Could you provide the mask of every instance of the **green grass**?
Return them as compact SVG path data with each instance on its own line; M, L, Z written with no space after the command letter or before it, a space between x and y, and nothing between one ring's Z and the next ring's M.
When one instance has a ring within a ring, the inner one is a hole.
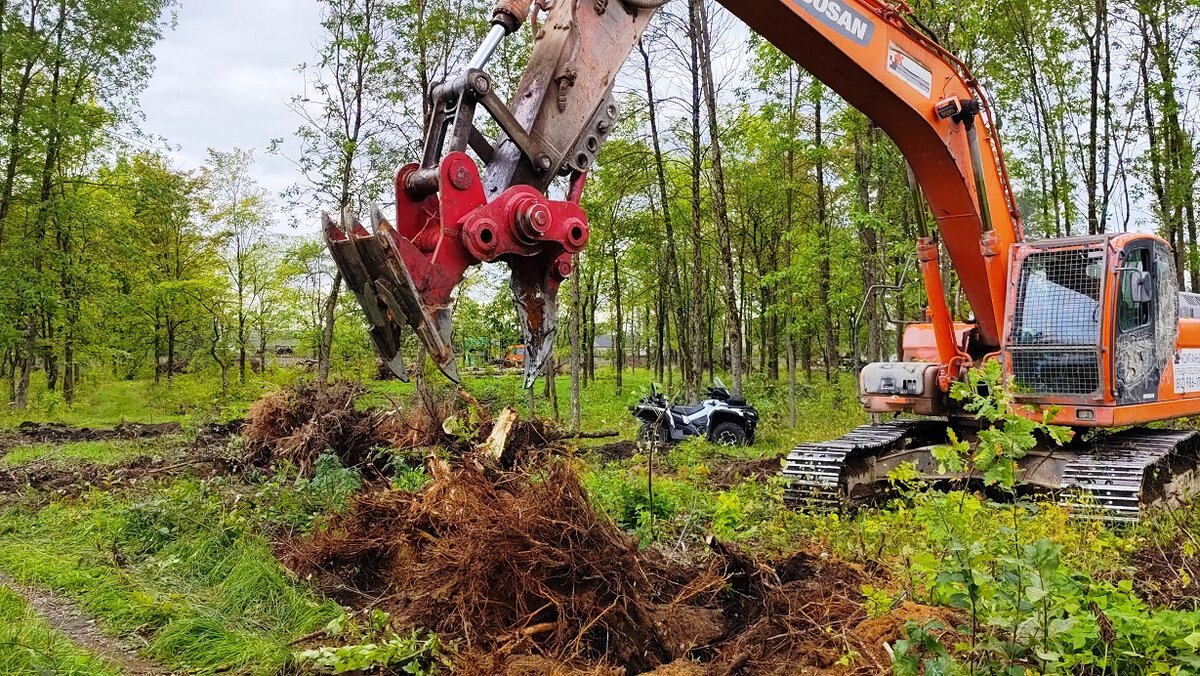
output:
M292 580L275 558L268 542L259 534L260 520L248 507L227 507L223 496L210 485L193 479L181 479L144 497L95 492L77 501L56 501L36 511L18 507L0 513L0 566L16 579L60 591L118 635L139 634L150 637L146 655L172 667L209 672L275 673L293 664L291 642L336 618L342 611Z
M60 444L42 443L15 447L0 459L0 463L11 466L17 466L36 461L43 461L53 465L69 465L81 463L88 463L103 466L121 464L138 458L162 455L174 440L166 439L148 440L83 441Z
M238 385L236 376L229 396L221 396L218 374L210 371L178 375L173 380L156 383L151 379L119 380L92 373L79 384L76 401L68 406L60 391L50 392L46 390L44 374L36 373L33 379L28 407L23 412L6 407L0 410L0 427L14 427L22 421L57 422L84 427L108 427L127 421L150 423L166 422L197 423L227 420L243 416L248 405L264 392L294 380L302 374L294 370L269 371L266 375L250 374L246 386Z
M0 674L39 674L103 676L115 676L120 673L102 660L69 640L53 629L14 592L0 585Z

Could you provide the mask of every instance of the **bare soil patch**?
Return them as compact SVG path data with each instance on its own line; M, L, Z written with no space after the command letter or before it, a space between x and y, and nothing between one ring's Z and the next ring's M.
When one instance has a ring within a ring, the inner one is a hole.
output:
M1176 543L1165 547L1151 544L1136 552L1133 557L1136 573L1133 577L1135 589L1152 606L1165 607L1181 610L1195 610L1200 608L1200 556L1186 556L1182 544Z
M714 463L709 475L709 481L718 488L727 489L745 480L765 481L781 472L781 462L779 456L761 459L749 460L733 460L725 462Z
M200 429L193 441L180 443L179 447L160 457L139 457L123 463L102 465L91 463L73 463L65 465L48 460L39 460L12 467L0 465L0 502L27 489L42 491L50 495L64 496L75 495L94 489L105 490L136 485L143 482L187 473L202 476L234 473L242 468L240 461L227 457L226 448L230 437L241 425L241 420L229 423L210 425Z
M160 423L123 422L111 428L74 427L63 423L26 421L19 424L15 430L0 431L0 455L14 447L24 445L50 443L58 444L87 441L104 441L146 439L182 433L182 426L176 422ZM240 425L240 421L224 425L211 425L203 431L213 431Z

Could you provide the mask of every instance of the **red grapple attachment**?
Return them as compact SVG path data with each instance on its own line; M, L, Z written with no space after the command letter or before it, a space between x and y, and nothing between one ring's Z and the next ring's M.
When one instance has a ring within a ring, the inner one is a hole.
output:
M340 227L327 213L322 213L322 228L327 246L348 287L355 295L370 325L370 334L380 356L392 371L402 380L408 380L401 352L401 338L400 327L408 323L400 313L391 309L376 283L380 271L384 269L384 254L376 238L369 233L353 215L345 211Z
M657 9L664 3L659 0L604 2L590 0L536 1L542 19L530 56L510 104L501 99L484 69L507 35L515 32L527 17L532 0L499 0L492 14L492 27L463 71L431 86L427 95L429 113L420 163L404 167L396 175L396 217L394 229L380 216L374 215L375 235L362 238L352 224L331 230L330 247L344 249L334 256L372 323L375 343L386 360L398 355L403 325L412 328L442 372L458 381L451 344L451 295L468 268L481 262L504 261L512 271L511 286L526 345L525 384L531 386L551 351L556 330L557 292L562 280L571 273L571 257L587 244L588 223L579 203L586 175L619 116L612 89L623 63ZM478 108L485 110L501 132L493 142L473 122ZM571 177L570 197L564 202L545 197L559 177ZM485 186L469 148L484 166ZM354 257L341 246L343 239L351 242Z
M382 357L399 374L403 372L399 349L404 325L413 330L441 371L455 382L459 381L451 340L452 294L469 267L485 262L504 261L512 271L511 285L526 340L525 383L531 387L552 347L556 326L558 286L571 272L571 256L585 248L589 231L585 215L577 203L550 200L531 186L515 185L488 202L476 164L466 153L448 153L437 170L437 191L425 197L413 198L408 188L412 175L420 171L419 165L409 165L396 172L396 219L394 228L375 208L371 217L375 233L369 235L353 216L346 216L340 229L326 217L326 239L339 268L372 324L372 336Z

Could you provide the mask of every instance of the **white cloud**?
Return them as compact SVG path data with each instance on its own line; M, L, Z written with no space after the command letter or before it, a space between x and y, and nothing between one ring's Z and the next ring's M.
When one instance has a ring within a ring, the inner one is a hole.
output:
M298 176L289 160L267 154L266 148L273 138L290 139L300 120L286 107L286 102L303 89L303 79L295 67L314 58L316 39L320 31L320 8L316 0L184 0L178 12L178 25L155 46L156 71L141 99L145 120L143 129L179 148L172 156L182 168L195 168L204 163L208 147L226 150L236 146L256 149L256 177L265 188L277 194L295 182Z

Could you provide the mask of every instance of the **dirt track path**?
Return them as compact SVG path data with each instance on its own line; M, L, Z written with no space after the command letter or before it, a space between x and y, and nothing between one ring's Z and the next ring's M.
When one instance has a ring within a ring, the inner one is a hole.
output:
M21 595L33 610L38 612L53 628L78 645L90 651L108 662L124 674L135 676L156 676L172 673L167 670L138 656L137 651L133 646L105 634L97 627L95 621L83 613L71 602L50 592L23 585L5 574L0 573L0 584Z

